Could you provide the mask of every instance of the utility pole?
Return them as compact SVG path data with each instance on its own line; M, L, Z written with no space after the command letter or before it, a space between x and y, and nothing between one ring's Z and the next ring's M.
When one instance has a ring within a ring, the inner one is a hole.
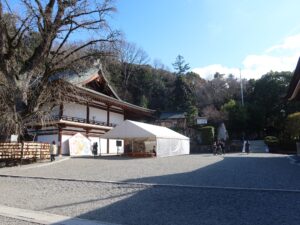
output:
M241 94L241 102L242 106L244 106L244 102L243 89L243 84L242 80L241 69L239 69L240 71L240 80Z

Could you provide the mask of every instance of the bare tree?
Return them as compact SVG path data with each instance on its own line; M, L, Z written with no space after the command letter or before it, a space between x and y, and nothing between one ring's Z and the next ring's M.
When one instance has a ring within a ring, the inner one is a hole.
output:
M149 61L149 57L145 51L141 48L137 47L136 44L128 42L123 40L118 43L118 47L119 59L120 62L122 67L123 83L123 88L127 88L129 80L133 72L134 65L140 65L145 64Z
M226 119L227 116L226 113L223 112L216 109L214 105L210 105L205 107L202 109L202 116L207 117L210 121L210 122L214 124L218 124Z
M66 92L70 92L71 86L62 81L57 78L57 74L62 71L75 70L80 70L83 62L89 65L99 51L91 51L92 48L96 48L101 43L111 43L115 42L118 36L118 32L112 30L107 23L107 17L116 10L111 0L42 0L19 0L18 2L10 0L0 0L0 105L0 131L5 132L9 135L13 133L22 134L30 122L34 119L40 119L50 111L56 105L63 101ZM18 3L18 9L22 14L11 11ZM93 33L93 38L80 38L88 35L91 37Z

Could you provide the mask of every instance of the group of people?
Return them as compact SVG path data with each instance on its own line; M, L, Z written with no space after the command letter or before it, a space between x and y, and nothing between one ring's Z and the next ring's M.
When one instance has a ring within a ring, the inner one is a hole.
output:
M218 141L214 141L213 146L213 153L214 155L221 154L225 154L225 141L223 140L216 140Z
M214 155L221 154L225 154L225 141L223 140L216 140L218 141L214 141L212 148L213 146L213 153ZM247 141L244 141L243 152L246 152L248 155L250 152L250 144L249 140L245 140Z

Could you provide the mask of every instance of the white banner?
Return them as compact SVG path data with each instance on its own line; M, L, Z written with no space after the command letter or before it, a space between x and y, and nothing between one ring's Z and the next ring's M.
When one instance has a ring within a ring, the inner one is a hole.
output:
M69 142L70 156L90 156L92 155L91 146L91 141L83 135L79 133L78 133L69 139Z

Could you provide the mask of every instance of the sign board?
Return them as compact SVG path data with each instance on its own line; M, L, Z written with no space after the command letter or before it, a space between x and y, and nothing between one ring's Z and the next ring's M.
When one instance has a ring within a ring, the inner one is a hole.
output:
M123 146L122 145L122 141L118 140L116 142L116 146L119 147Z
M91 146L91 141L83 135L79 133L77 133L69 139L69 144L70 156L90 156L92 155Z
M18 142L18 135L11 135L11 137L10 141L13 142Z
M202 118L204 117L200 118L197 118L197 121L196 121L198 125L207 124L207 118Z

